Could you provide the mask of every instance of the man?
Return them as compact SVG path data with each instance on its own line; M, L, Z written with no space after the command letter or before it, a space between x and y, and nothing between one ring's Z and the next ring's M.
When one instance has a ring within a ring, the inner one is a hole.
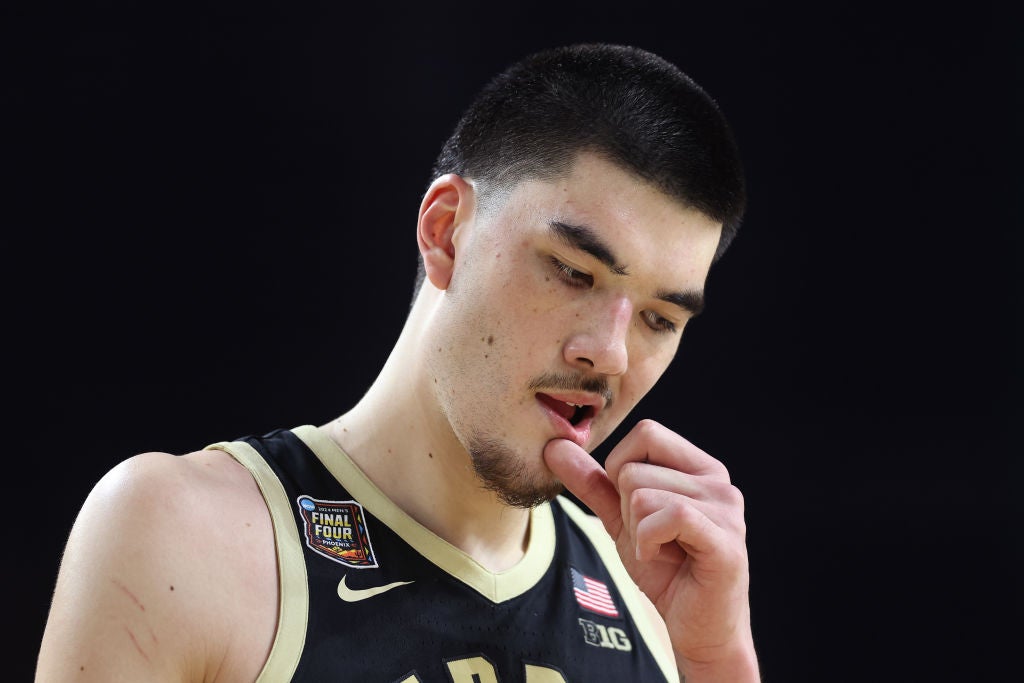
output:
M590 455L655 383L674 357L685 323L700 311L707 272L734 236L745 203L741 166L729 128L711 98L672 65L636 48L589 45L541 52L516 64L489 84L463 117L438 158L416 225L422 267L416 295L402 334L378 377L360 401L336 420L218 444L184 455L141 453L111 470L90 493L68 540L39 657L36 680L227 681L557 681L638 680L757 681L758 672L750 626L742 499L721 463L663 425L643 420L611 451L603 469ZM597 515L588 515L560 496L564 485Z

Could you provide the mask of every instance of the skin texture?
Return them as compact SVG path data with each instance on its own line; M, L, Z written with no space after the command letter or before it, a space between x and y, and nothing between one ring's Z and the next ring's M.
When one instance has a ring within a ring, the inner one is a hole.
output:
M61 565L53 601L39 655L35 681L254 681L268 654L276 625L277 581L272 529L267 509L251 476L224 452L206 451L178 457L160 453L139 454L114 468L97 483L77 517Z
M604 470L588 453L612 432L665 371L675 354L689 313L664 299L663 293L701 291L719 238L721 226L596 155L583 154L563 178L524 181L481 210L473 181L452 175L437 178L423 198L415 229L427 277L392 353L373 384L356 405L320 428L338 443L381 490L412 517L495 573L519 562L529 535L529 510L508 503L549 497L566 485L600 516L631 575L666 622L661 634L688 680L758 680L748 615L742 499L720 462L661 425L642 421L612 452ZM176 458L161 453L136 456L111 471L89 496L69 540L40 654L37 681L254 681L270 649L276 624L277 578L272 530L263 500L248 473L223 453L199 452ZM600 406L589 431L571 440L539 400L538 390ZM588 228L614 255L614 266L556 236L552 221ZM487 461L505 474L479 474Z

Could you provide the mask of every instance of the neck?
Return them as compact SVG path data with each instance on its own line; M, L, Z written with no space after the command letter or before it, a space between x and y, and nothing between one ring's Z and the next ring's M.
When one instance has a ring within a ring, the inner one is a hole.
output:
M529 533L529 511L504 504L494 493L483 488L473 469L469 454L456 437L436 401L422 357L423 343L417 331L430 313L429 299L437 293L421 296L384 368L362 399L349 411L323 428L386 495L415 520L440 537L464 552L490 571L499 572L512 567L523 557Z

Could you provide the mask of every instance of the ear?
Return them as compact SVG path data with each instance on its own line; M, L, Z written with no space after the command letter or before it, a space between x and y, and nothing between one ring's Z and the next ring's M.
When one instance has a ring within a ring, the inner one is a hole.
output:
M418 216L417 237L419 249L424 265L426 276L437 289L444 290L448 287L454 270L456 233L459 227L473 214L474 196L473 186L457 174L446 174L438 178L431 184L422 201Z

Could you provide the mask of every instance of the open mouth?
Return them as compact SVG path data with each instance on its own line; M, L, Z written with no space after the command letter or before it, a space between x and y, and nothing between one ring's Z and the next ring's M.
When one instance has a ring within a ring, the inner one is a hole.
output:
M559 400L542 393L538 393L537 398L554 411L573 426L577 426L584 420L594 415L594 407L590 405L572 403Z

